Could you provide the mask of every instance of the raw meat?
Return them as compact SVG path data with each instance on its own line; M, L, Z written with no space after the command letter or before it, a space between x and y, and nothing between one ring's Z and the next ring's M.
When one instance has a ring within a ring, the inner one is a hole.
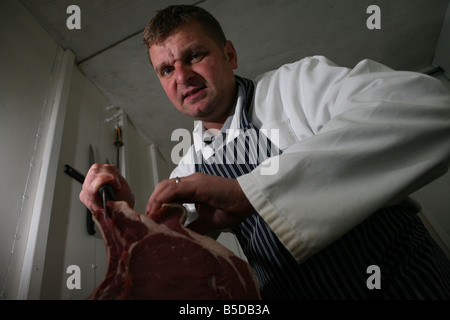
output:
M111 213L111 218L101 209L94 213L94 221L101 232L106 245L108 263L105 279L87 299L163 299L167 300L218 299L245 299L252 300L261 299L256 278L249 264L236 256L229 250L211 238L203 236L182 226L187 215L183 205L165 205L164 220L156 221L131 209L126 202L108 202L107 211Z

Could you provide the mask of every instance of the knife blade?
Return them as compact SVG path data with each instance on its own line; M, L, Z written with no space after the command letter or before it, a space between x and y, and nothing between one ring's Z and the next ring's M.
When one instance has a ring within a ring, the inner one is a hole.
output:
M115 201L115 196L114 191L111 185L107 184L109 185L103 185L103 186L99 188L99 192L102 198L104 211L110 218L111 216L111 215L107 208L107 203L110 201Z
M86 215L86 223L87 231L89 235L95 235L96 232L94 227L95 225L93 220L91 211L88 209L87 208ZM88 158L89 164L89 169L95 162L95 157L93 148L91 144L89 144L89 160Z

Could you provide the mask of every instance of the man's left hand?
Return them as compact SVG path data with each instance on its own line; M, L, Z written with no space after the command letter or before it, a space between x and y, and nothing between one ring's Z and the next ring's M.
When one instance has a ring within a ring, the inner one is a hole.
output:
M256 211L246 197L236 179L225 178L201 173L196 173L179 179L177 184L176 179L171 179L165 180L159 183L150 197L146 209L146 214L153 218L163 213L162 206L165 203L195 203L196 208L199 215L198 219L187 225L190 229L201 234L220 229L231 227L238 224Z

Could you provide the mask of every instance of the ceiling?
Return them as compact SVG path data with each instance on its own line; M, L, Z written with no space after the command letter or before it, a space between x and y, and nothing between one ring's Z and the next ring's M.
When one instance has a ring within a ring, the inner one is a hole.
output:
M368 0L207 0L199 1L131 0L20 0L60 46L73 51L80 69L109 99L113 105L121 107L128 115L135 126L149 143L154 143L166 160L170 162L170 152L175 142L171 142L171 133L178 128L193 129L193 121L178 113L165 95L154 72L149 63L146 48L142 40L142 31L155 12L172 4L198 4L212 13L221 23L228 39L232 40L237 51L239 66L235 73L247 77L253 77L286 63L295 61L310 55L324 55L340 65L352 67L361 59L370 58L385 64L394 69L418 71L431 65L449 0L386 0L382 1ZM79 5L81 12L81 30L69 30L66 25L68 5ZM369 30L366 26L366 21L370 15L365 11L373 3L381 8L381 30Z

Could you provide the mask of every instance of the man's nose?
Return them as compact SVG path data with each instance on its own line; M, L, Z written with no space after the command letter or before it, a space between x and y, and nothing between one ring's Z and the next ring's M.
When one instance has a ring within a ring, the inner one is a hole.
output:
M195 76L195 73L189 65L183 64L179 64L179 65L175 67L176 76L176 80L179 85L189 85L192 80Z

